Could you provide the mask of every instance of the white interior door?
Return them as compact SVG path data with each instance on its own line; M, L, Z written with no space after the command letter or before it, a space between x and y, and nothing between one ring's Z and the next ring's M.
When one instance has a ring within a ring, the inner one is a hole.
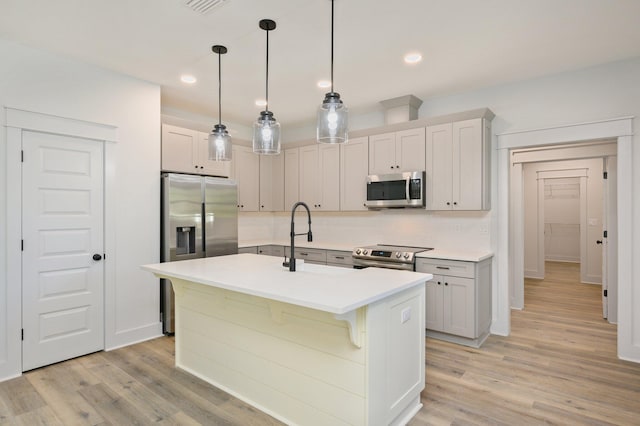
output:
M23 230L22 275L23 371L104 349L104 313L103 222L103 143L85 139L24 131L22 141L23 156L22 175L22 218Z

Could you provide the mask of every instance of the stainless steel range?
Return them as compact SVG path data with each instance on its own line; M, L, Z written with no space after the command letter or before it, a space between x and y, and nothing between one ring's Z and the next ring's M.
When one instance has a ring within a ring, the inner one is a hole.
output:
M406 246L399 246L393 245L379 244L374 246L358 247L352 250L352 256L355 268L377 267L413 271L415 270L415 264L416 254L425 251L433 250L433 248Z

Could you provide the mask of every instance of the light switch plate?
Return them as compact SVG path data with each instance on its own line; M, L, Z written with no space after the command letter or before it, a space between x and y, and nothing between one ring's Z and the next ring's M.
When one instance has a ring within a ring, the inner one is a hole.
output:
M401 311L401 323L405 323L410 320L411 316L411 309L409 306Z

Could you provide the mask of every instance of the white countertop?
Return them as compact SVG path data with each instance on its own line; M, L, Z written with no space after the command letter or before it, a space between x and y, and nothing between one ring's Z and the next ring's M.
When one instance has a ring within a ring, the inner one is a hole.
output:
M436 249L415 254L417 258L426 258L450 260L479 262L492 257L494 253L486 251L450 249Z
M420 273L379 268L353 269L320 265L304 264L304 270L293 272L282 266L282 259L277 257L248 254L239 254L224 256L147 265L140 267L164 278L178 278L202 284L337 314L343 314L372 303L404 290L423 283L433 278L431 274Z

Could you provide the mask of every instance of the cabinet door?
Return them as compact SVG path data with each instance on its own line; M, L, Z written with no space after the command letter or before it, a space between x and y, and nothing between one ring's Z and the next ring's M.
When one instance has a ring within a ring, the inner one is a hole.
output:
M319 196L317 209L325 211L340 211L340 146L335 144L323 144L318 146L318 154L320 175L317 189Z
M443 307L444 284L442 275L434 275L432 280L426 282L426 299L425 310L426 328L435 331L444 331L443 318L444 320Z
M197 163L199 173L206 175L228 177L230 172L230 161L221 161L209 160L208 139L209 133L197 132L197 152L198 152L196 165Z
M482 119L472 119L453 123L452 156L452 197L454 210L478 210L482 209L484 171L483 166L483 132Z
M299 148L299 173L300 177L299 184L299 199L307 204L310 209L315 210L319 208L318 186L320 182L318 151L318 147L314 145Z
M197 153L196 149L197 145L197 132L192 130L170 125L162 124L162 137L161 150L162 154L161 161L161 170L168 171L190 173L198 173L200 172L196 159Z
M291 148L284 150L284 210L286 211L290 210L295 203L299 200L299 148Z
M232 169L232 177L237 181L238 187L238 207L240 211L258 211L259 201L259 156L253 153L251 148L235 145L233 146Z
M283 211L284 207L284 154L277 155L259 155L260 170L259 195L260 202L259 211Z
M427 173L426 200L426 210L451 210L452 208L452 138L452 123L440 124L442 125L428 126L426 129L426 169Z
M369 174L384 174L393 173L400 168L396 168L396 142L395 133L387 133L383 134L375 135L369 137Z
M396 152L395 156L397 162L396 171L404 172L421 171L425 170L425 128L417 128L396 132Z
M444 284L444 296L443 300L444 320L444 332L470 338L476 338L475 331L476 312L475 305L475 286L474 279L448 276L443 276Z
M359 137L361 138L350 139L348 143L340 145L340 210L347 211L367 210L365 205L366 199L366 178L368 174L368 137Z

